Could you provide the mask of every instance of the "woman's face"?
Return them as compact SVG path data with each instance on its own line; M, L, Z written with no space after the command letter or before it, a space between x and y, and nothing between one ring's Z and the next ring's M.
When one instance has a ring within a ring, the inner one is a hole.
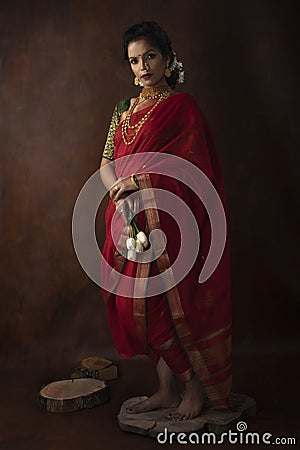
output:
M145 88L151 88L163 85L166 85L166 81L164 73L168 61L163 56L160 51L147 42L144 38L139 40L130 42L128 46L128 57L130 66L134 74L143 84Z

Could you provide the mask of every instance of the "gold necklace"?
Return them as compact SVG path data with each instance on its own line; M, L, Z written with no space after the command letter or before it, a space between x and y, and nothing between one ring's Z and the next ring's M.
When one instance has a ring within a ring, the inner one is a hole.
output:
M154 99L159 97L164 94L171 92L171 90L169 86L164 85L162 86L151 88L143 88L140 94L140 97L146 99Z
M162 101L167 98L171 95L171 91L169 87L163 86L164 87L149 89L143 89L140 95L135 101L132 106L128 111L125 118L122 123L122 136L123 140L126 145L131 145L136 138L140 130L151 114ZM134 125L130 125L130 120L132 115L135 108L138 104L140 98L153 99L158 98L157 102L153 105L151 109L145 114L139 122ZM144 91L151 91L152 92L146 92L147 97L142 97L145 95ZM134 130L133 133L129 133L129 130Z

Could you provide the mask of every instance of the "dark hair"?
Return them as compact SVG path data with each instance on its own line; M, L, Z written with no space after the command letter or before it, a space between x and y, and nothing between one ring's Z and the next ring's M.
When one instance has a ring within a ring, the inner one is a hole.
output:
M134 25L127 30L124 35L123 40L124 56L127 61L128 59L128 47L129 43L140 39L144 39L148 41L153 46L158 49L165 58L169 58L170 62L169 65L171 65L174 60L175 56L171 46L171 43L166 33L156 22L150 21L144 21ZM176 66L171 72L171 76L166 78L167 82L171 88L175 87L178 81L179 77L179 70Z

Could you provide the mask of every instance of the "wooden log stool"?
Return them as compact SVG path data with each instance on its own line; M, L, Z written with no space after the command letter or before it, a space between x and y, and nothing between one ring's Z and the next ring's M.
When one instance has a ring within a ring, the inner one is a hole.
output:
M46 411L57 412L69 412L87 408L91 408L106 403L110 398L108 387L104 381L88 378L80 378L78 379L71 379L56 381L46 385L40 391L37 398L39 406Z

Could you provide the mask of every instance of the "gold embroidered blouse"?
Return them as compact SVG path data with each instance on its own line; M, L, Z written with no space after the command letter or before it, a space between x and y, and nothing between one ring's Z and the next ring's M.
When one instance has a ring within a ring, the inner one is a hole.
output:
M114 160L114 138L115 132L118 126L122 114L129 109L130 103L130 98L125 98L118 103L115 107L112 116L108 132L106 141L103 152L102 157L106 158L110 160Z

